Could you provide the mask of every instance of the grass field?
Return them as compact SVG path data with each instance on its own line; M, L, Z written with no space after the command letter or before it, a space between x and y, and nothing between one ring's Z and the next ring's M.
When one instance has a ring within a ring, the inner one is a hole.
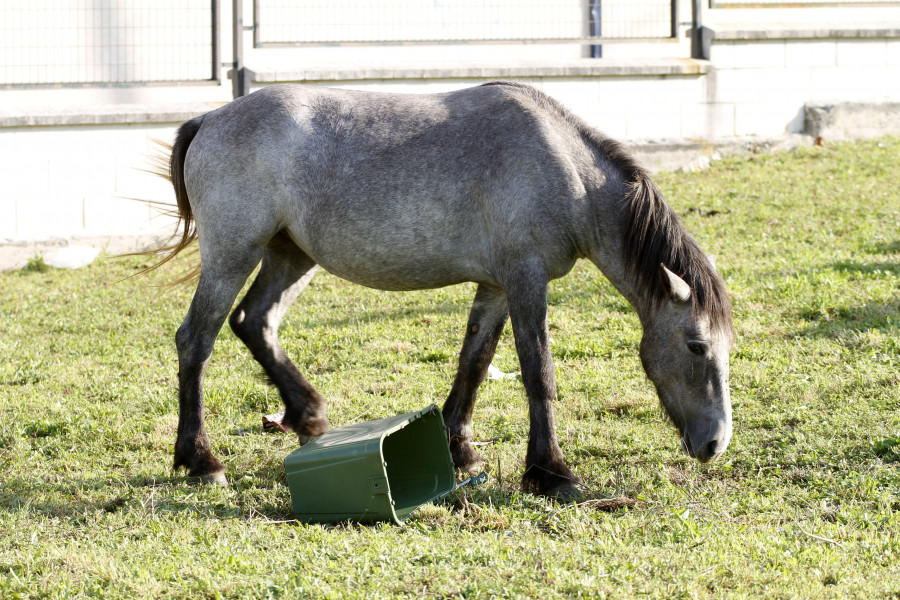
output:
M147 276L125 279L146 264L139 259L104 259L78 272L46 269L36 259L23 271L0 273L0 598L345 598L417 597L900 598L900 186L900 139L886 139L719 161L706 172L660 174L656 181L707 251L714 254L733 295L738 341L731 362L735 433L729 452L715 464L699 465L684 455L637 360L640 326L631 308L588 262L550 288L550 325L560 396L555 408L562 450L586 484L588 502L559 506L519 491L527 423L523 388L515 378L485 382L476 411L476 433L490 478L485 485L420 508L404 526L310 526L294 523L281 461L297 444L291 435L262 432L259 416L281 409L277 394L260 381L256 365L230 330L221 333L207 378L208 425L215 453L227 464L230 487L201 486L170 470L177 417L175 331L187 308L193 287L155 288L189 268L190 256ZM473 286L395 295L357 287L323 273L315 279L287 317L281 334L286 351L329 400L333 426L412 411L442 400L450 387ZM493 364L507 372L519 370L508 328Z

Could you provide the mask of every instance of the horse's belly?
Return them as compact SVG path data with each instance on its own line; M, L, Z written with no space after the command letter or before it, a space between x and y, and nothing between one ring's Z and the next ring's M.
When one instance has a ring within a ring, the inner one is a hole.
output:
M323 268L336 276L367 287L394 291L438 288L469 281L484 283L493 283L493 278L483 260L458 246L453 252L445 241L436 241L408 244L401 234L387 239L388 243L375 243L371 237L364 241L346 232L342 235L325 236L314 240L300 238L295 240L304 251Z

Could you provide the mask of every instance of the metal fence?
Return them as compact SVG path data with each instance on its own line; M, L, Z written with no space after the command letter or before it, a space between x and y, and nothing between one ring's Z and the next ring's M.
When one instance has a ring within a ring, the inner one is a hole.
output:
M677 36L677 0L314 0L299 2L295 0L254 0L254 42L257 47L327 44L455 43L579 41L585 43L596 43L600 41L669 39Z
M816 7L856 6L893 5L900 5L899 0L710 0L710 8L759 8Z
M25 0L0 4L0 86L40 85L119 84L216 81L219 77L219 48L216 40L219 15L219 0Z

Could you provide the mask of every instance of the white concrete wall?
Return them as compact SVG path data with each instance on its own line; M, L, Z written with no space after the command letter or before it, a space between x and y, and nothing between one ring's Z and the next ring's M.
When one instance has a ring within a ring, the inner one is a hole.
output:
M804 104L824 102L900 103L900 5L873 8L758 11L747 9L706 10L705 20L718 32L710 62L688 60L689 45L684 27L676 43L604 45L604 60L581 60L581 47L534 44L523 46L350 47L256 50L248 46L247 63L261 75L256 87L282 80L373 90L416 93L449 91L495 78L516 78L536 85L609 135L633 142L675 138L710 139L743 136L777 136L802 130ZM54 238L163 232L172 224L167 218L151 218L152 209L126 198L171 201L169 183L147 173L155 139L170 141L179 122L229 100L230 81L201 85L20 88L0 88L0 222L0 243ZM173 104L191 104L173 113ZM753 15L742 24L739 14Z
M174 134L174 125L44 127L0 129L0 181L5 182L0 197L0 240L25 241L60 237L121 235L165 231L172 224L168 218L154 218L154 211L146 204L131 199L171 201L171 189L168 182L145 171L151 167L150 157L156 152L155 139L170 140Z
M900 101L900 39L834 39L719 40L713 45L711 59L715 67L706 82L708 102L714 104L717 114L705 135L712 137L735 135L773 135L802 131L802 106L812 103L857 102L871 103Z

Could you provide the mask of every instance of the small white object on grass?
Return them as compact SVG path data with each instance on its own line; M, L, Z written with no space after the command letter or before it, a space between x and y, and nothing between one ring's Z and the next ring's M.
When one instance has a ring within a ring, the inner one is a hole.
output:
M493 380L497 380L507 378L513 378L517 377L518 373L505 373L503 372L492 364L488 368L488 379Z
M77 245L75 246L68 246L48 253L44 258L44 262L52 267L74 269L85 267L93 262L99 254L100 250L91 246L83 245Z

